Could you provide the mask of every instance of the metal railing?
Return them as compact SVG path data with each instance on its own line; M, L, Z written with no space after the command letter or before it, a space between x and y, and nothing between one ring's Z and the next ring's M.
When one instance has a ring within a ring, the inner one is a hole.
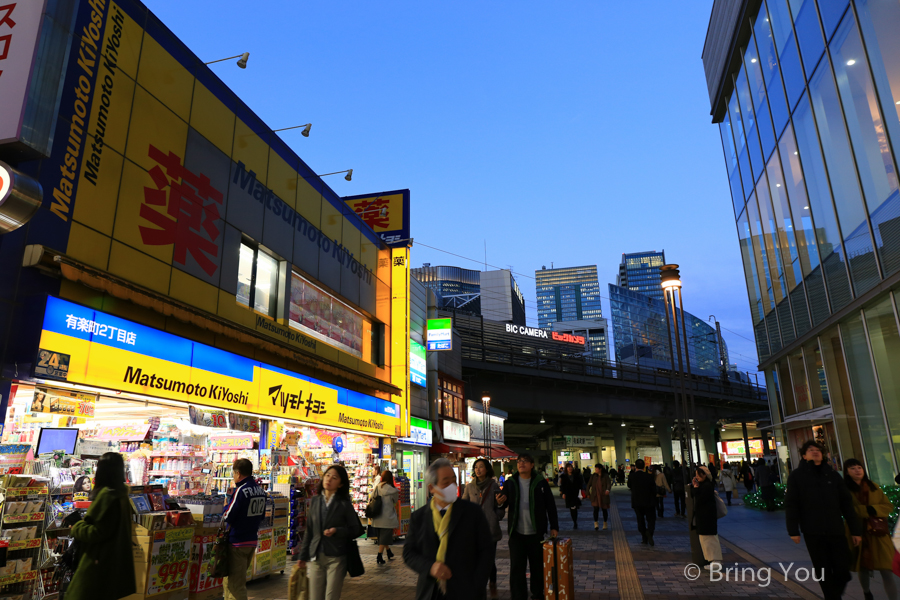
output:
M508 337L488 328L467 327L457 319L456 328L462 340L462 360L533 369L538 372L570 374L598 378L597 384L614 385L624 383L672 388L678 384L678 374L672 370L612 362L585 356L583 352L568 352L560 349L558 344L524 338L521 344L510 343ZM704 396L757 401L762 404L768 403L765 387L739 381L699 374L687 375L686 382L693 393Z

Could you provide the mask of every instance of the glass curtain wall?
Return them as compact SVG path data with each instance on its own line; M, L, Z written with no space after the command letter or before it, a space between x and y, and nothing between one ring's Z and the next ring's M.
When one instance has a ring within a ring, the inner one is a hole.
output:
M809 332L900 271L900 189L897 154L900 135L900 2L879 0L763 0L758 14L751 16L751 32L740 51L740 65L730 75L733 88L719 124L759 357L764 363L787 347L791 350L766 370L773 416L776 420L831 405L841 457L864 457L873 480L890 483L900 457L900 340L895 297L884 293L836 325L809 338Z

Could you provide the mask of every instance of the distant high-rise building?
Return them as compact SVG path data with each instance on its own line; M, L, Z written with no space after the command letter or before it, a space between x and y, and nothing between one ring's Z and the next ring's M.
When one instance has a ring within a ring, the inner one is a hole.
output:
M621 287L664 301L659 268L666 264L664 252L649 251L634 253L623 253L616 284Z
M520 289L510 270L501 269L492 271L481 272L481 314L486 319L495 321L508 322L519 325L526 325L524 298Z
M546 269L535 270L539 328L550 329L553 322L593 320L602 318L600 289L596 265L575 267Z
M669 349L669 336L665 302L625 288L609 284L610 309L614 335L616 360L649 367L667 369L672 369L672 356ZM690 313L684 312L688 340L690 369L693 374L709 376L720 376L722 372L721 356L719 350L716 329ZM728 351L723 339L722 355L728 365Z
M435 292L439 308L459 311L478 316L482 316L486 319L526 326L524 297L510 270L504 269L483 272L450 266L435 266L425 263L422 267L411 269L411 275Z

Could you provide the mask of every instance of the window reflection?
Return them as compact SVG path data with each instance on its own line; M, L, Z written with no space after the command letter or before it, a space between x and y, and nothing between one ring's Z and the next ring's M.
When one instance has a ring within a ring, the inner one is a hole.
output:
M754 323L758 323L763 317L762 303L757 268L749 223L746 209L738 219L737 224L740 246L751 309Z
M807 74L812 73L815 69L824 51L824 42L819 22L815 0L790 0L790 7L794 20L796 32L799 39L800 51Z
M848 374L846 368L839 331L836 326L820 335L820 347L833 413L833 417L841 449L841 455L845 457L864 457L861 445Z
M900 269L900 197L893 155L891 151L865 55L852 14L848 14L839 28L832 43L833 64L861 180L885 276Z
M784 83L790 107L795 107L805 88L805 78L795 40L792 25L792 19L785 0L768 0L766 4L775 42L775 47L779 54Z
M875 305L865 310L866 325L879 383L886 415L895 452L900 452L900 400L900 373L896 368L896 357L900 356L900 338L890 294ZM900 463L900 453L896 456Z

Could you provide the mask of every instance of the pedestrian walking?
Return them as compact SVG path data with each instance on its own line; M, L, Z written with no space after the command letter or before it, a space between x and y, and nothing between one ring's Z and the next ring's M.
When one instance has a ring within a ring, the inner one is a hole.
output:
M755 478L757 486L759 487L761 496L765 503L767 512L773 512L776 510L775 499L776 491L774 478L770 469L763 459L759 459L757 465Z
M721 563L722 559L721 545L717 533L718 510L716 504L717 489L709 468L701 465L696 470L692 480L691 495L694 505L691 529L697 531L699 537L704 559L704 568L712 570L712 563Z
M497 543L502 539L502 531L499 523L504 517L505 511L497 507L496 496L502 491L494 477L493 467L488 460L482 458L475 461L473 469L473 481L467 484L462 495L462 499L479 505L483 510L494 541L494 554L496 554ZM490 598L494 599L498 598L497 581L497 573L496 562L493 560L489 577Z
M229 498L224 511L224 521L228 527L229 561L228 575L224 581L224 600L247 600L246 577L248 568L257 548L259 525L265 516L266 492L256 481L253 476L253 464L247 459L238 459L233 462L233 478L235 487L233 495Z
M714 488L718 479L718 469L714 462L709 462L708 467L711 476L711 480L712 481Z
M591 476L591 472L590 467L586 466L582 468L581 474L583 486L583 488L586 492L587 489L587 483Z
M664 502L666 494L672 491L670 486L661 468L657 464L653 467L655 472L654 476L657 494L656 495L656 500L657 516L660 518L664 518Z
M864 524L861 544L853 547L849 529L844 525L852 558L851 571L858 572L860 582L866 600L872 600L874 597L870 590L870 581L874 571L880 571L888 600L897 600L897 589L892 569L895 550L891 540L888 518L894 509L893 505L878 485L869 479L862 463L853 457L844 462L844 481L853 498L853 506L857 516Z
M675 514L678 516L684 517L686 513L686 499L685 476L684 470L679 461L673 461L672 478L672 489Z
M747 494L752 493L754 485L753 474L753 470L750 466L746 460L742 462L740 472Z
M427 467L424 478L427 490L431 498L430 502L411 515L409 531L403 549L404 564L418 574L415 598L419 600L470 600L481 597L488 582L491 566L494 562L494 544L488 523L482 508L468 501L458 501L458 484L453 465L445 458L439 458Z
M617 481L618 485L625 485L626 473L623 465L619 465L619 468L617 474Z
M381 498L381 512L370 520L378 541L379 548L376 561L378 565L386 564L383 554L387 553L388 561L394 557L390 547L393 542L394 530L399 528L399 519L396 508L399 497L399 490L395 488L392 472L386 469L380 476L380 481L370 493L369 502L371 502L377 497Z
M81 557L71 581L65 591L65 598L72 600L117 600L135 593L136 587L132 548L132 511L126 484L124 460L121 454L110 452L102 455L98 462L93 488L91 492L92 503L84 519L73 523L70 535L81 545ZM67 524L71 524L67 517Z
M722 469L719 474L719 480L723 487L726 495L727 506L732 506L732 496L736 491L737 486L730 463L725 462Z
M530 454L524 453L517 457L517 473L508 478L497 501L499 507L508 507L508 540L510 555L510 584L512 600L527 600L529 584L526 580L526 569L530 566L530 583L531 597L536 599L543 598L543 554L542 541L549 525L551 537L557 537L559 528L555 500L551 490L544 477L534 470L534 459Z
M845 520L849 529L852 545L857 546L861 543L862 527L854 509L851 494L839 475L824 462L824 449L816 442L811 440L804 443L799 450L803 462L789 475L785 498L786 522L788 533L793 541L799 545L802 532L813 565L815 577L819 578L825 600L839 599L851 577L849 570L851 558L844 527Z
M602 509L603 515L603 528L605 531L608 527L608 510L610 506L610 499L611 479L605 467L600 464L595 464L595 471L590 477L588 485L588 497L593 508L593 512L595 531L599 530L599 514Z
M631 474L627 483L632 495L632 506L637 518L639 532L642 536L642 544L656 545L653 538L655 529L656 515L656 500L657 490L654 476L644 470L645 466L643 459L638 459L634 464L635 469Z
M578 530L578 509L581 504L580 492L582 488L580 484L580 473L574 469L573 465L567 464L566 471L561 478L560 491L561 497L565 502L566 508L568 508L573 522L573 528Z
M306 528L300 551L298 568L306 567L309 587L308 600L339 600L347 570L347 556L351 550L350 543L363 533L364 529L351 500L349 476L343 466L332 465L327 468L318 485L318 494L311 499L307 512Z

